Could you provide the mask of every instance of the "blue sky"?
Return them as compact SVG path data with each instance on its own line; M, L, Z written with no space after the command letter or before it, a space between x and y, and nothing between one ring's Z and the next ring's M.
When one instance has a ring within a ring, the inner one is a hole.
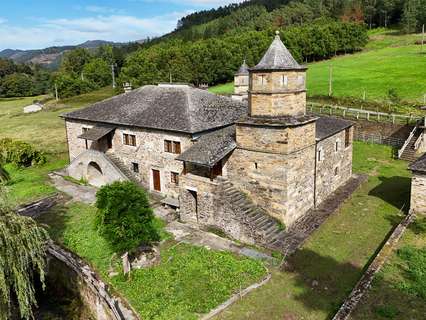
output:
M106 40L120 42L132 41L161 35L174 29L179 18L195 11L206 9L238 1L226 0L122 0L118 1L104 0L91 0L87 1L77 0L0 0L0 51L7 48L18 49L37 49L57 45L70 45L77 44L90 40Z

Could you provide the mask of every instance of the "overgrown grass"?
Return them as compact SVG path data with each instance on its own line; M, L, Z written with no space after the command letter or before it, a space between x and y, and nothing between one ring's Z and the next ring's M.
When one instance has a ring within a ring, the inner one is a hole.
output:
M356 320L367 319L377 320L388 319L424 319L426 312L426 245L426 217L418 217L416 221L410 226L402 238L397 249L374 280L373 285L362 302L355 311L352 319Z
M338 97L353 97L362 99L365 91L366 99L371 100L387 101L389 89L394 88L401 99L411 103L423 103L423 96L426 92L426 79L423 72L426 68L426 54L420 54L420 45L414 45L415 41L420 39L422 35L398 35L391 32L381 31L373 35L369 43L363 52L341 56L329 60L316 63L310 63L307 76L308 97L328 95L329 75L329 66L333 65L333 96ZM210 88L210 92L229 94L233 93L233 83L228 83Z
M157 266L151 268L132 271L130 280L121 275L110 278L108 275L111 268L119 272L120 264L108 244L94 229L95 208L82 204L76 203L64 208L60 208L45 215L38 220L48 225L51 236L92 264L105 280L110 283L117 292L125 297L138 312L143 319L197 319L199 313L204 313L215 307L226 300L232 294L260 279L265 275L266 271L261 262L256 261L246 258L238 257L226 252L218 252L184 244L175 244L163 230L161 236L165 241L160 245L161 257L161 263ZM164 225L161 220L156 220L157 227L161 230Z
M51 101L47 104L46 109L37 113L23 114L23 107L31 103L39 97L8 99L0 99L0 138L8 137L9 138L22 140L30 143L34 145L39 149L51 154L62 154L66 153L67 149L64 121L59 117L61 113L69 112L76 109L104 99L114 95L112 88L103 88L103 89L87 94L57 102Z
M353 288L368 263L387 235L403 216L399 209L405 204L405 211L408 205L410 180L406 162L392 159L393 150L389 147L355 142L354 147L354 172L369 174L369 178L336 213L328 219L288 261L288 266L285 271L275 270L270 282L249 295L219 315L216 319L243 319L270 320L288 318L321 320L330 318Z
M56 189L48 182L49 179L48 174L49 172L63 168L66 163L65 157L61 157L53 159L49 158L48 163L28 168L20 168L9 164L4 166L10 175L11 180L6 183L6 191L7 189L11 201L14 206L23 204L37 200L41 198L55 193Z

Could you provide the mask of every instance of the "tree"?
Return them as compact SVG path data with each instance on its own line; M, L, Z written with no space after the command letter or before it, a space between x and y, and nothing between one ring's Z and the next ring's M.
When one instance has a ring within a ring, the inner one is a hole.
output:
M84 76L86 80L91 82L98 87L103 87L111 83L112 83L111 67L106 61L100 58L96 58L91 61L84 66L83 71Z
M0 89L0 95L6 97L20 97L31 96L33 95L34 83L33 79L29 75L25 74L18 73L14 73L4 77L0 84L1 84Z
M9 174L4 167L3 168L0 162L0 183L6 182L11 179Z
M118 252L128 251L136 248L141 244L149 244L160 239L156 229L153 224L153 220L154 216L145 191L131 182L115 182L101 188L97 193L96 207L98 208L96 219L96 226L101 235L106 239L114 250Z
M46 230L41 227L31 218L17 215L9 206L5 197L5 191L0 189L0 320L10 319L12 315L19 315L23 319L29 319L33 318L32 307L36 305L35 291L33 281L37 276L43 284L44 283L46 262L46 256L45 245L49 238Z
M65 55L61 65L61 71L70 75L74 77L80 77L83 70L85 64L89 62L92 58L90 53L87 49L79 48L71 51L66 54Z
M403 29L405 33L410 33L415 32L418 25L417 14L418 4L418 0L407 0L405 3L402 17L401 21L403 26Z

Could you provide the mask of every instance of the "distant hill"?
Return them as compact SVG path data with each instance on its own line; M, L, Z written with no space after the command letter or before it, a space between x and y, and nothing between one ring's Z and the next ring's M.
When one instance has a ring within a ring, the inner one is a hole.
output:
M6 49L0 52L0 58L4 58L13 60L17 63L31 63L40 64L50 69L56 69L59 65L63 54L68 51L76 48L95 49L103 45L121 46L124 44L100 40L90 40L81 44L73 46L56 46L43 49L29 50L22 50Z

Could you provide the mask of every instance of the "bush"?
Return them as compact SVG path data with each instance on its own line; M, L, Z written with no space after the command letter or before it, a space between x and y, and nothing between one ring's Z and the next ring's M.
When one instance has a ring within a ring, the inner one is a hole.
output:
M16 141L6 138L0 140L0 162L13 164L19 167L28 167L33 165L44 164L46 161L46 157L43 152L37 150L31 145L25 142L21 141Z
M99 232L109 243L114 250L118 252L122 252L137 248L141 244L149 244L160 239L159 235L153 223L154 216L145 191L131 182L115 182L115 183L102 187L97 193L96 207L98 208L95 224Z

